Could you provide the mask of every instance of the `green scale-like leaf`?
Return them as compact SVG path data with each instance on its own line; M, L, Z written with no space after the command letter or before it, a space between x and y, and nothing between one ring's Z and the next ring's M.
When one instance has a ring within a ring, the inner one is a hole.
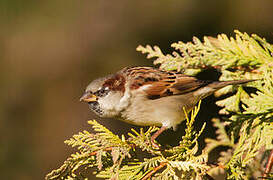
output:
M129 137L116 135L94 120L88 122L96 133L83 131L64 142L73 147L77 147L78 151L70 156L59 169L53 171L47 175L45 179L85 179L79 171L83 169L92 171L97 177L107 179L131 179L135 180L146 179L204 179L208 174L225 175L225 179L256 179L262 175L262 166L260 162L264 152L273 149L273 46L264 39L256 35L250 35L235 30L235 37L229 37L222 33L215 38L205 36L202 41L194 36L193 42L178 42L171 45L175 50L170 54L166 54L157 46L138 46L137 50L147 54L147 58L154 58L154 64L160 64L160 69L180 71L189 75L194 75L208 68L213 68L222 73L219 80L257 79L256 81L240 86L228 86L216 92L215 96L227 95L224 99L218 100L216 104L222 107L221 113L226 115L226 119L216 119L212 120L216 130L216 138L205 139L206 147L199 152L199 138L202 132L206 130L205 123L199 131L195 131L195 120L200 107L200 103L186 118L185 135L181 139L178 146L161 149L154 148L150 140L153 133L159 129L151 126L147 131L133 129L128 133ZM221 152L217 162L211 164L207 162L211 152L220 145L229 148Z

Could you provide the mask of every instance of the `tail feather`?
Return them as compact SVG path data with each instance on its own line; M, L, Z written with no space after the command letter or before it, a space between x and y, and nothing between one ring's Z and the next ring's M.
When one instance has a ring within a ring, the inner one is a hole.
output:
M220 89L226 86L231 85L243 84L254 81L256 80L233 80L231 81L216 81L209 84L208 87L212 88L216 90Z
M257 80L234 80L230 81L215 81L210 83L206 86L201 88L194 93L195 96L199 96L200 98L201 99L202 99L212 94L216 91L220 89L229 85L231 85L244 84L250 82L255 81Z

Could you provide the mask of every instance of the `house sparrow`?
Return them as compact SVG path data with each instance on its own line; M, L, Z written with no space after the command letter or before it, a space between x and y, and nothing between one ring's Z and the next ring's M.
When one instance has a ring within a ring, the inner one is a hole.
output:
M165 71L149 67L135 67L131 68L125 68L114 74L95 80L88 85L83 96L79 100L88 103L91 110L101 117L116 118L131 124L143 126L161 126L160 130L153 134L151 141L156 147L155 140L164 130L172 127L173 129L185 119L183 108L184 107L187 113L191 111L196 104L202 99L214 93L215 91L228 85L243 84L254 80L221 81L199 80L194 77L185 75L181 73L172 71Z

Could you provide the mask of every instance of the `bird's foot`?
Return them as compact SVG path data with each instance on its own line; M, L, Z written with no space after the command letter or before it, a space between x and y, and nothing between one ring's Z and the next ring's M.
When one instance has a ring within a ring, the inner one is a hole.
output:
M151 141L152 147L155 149L159 150L160 149L160 145L155 142L156 141Z

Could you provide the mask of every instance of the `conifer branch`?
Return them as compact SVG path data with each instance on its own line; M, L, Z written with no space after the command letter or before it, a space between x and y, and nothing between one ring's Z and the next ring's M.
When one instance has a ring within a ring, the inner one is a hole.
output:
M94 120L88 122L93 128L96 133L92 134L86 131L81 132L65 142L73 147L77 147L80 152L73 155L65 162L66 166L53 171L45 177L48 179L61 179L78 178L82 175L76 173L77 169L81 168L98 167L95 171L96 176L101 178L136 179L147 179L153 177L161 178L174 177L178 177L174 171L181 171L186 173L190 173L195 176L203 176L210 167L206 165L207 159L206 154L203 154L196 156L198 149L198 145L197 141L205 127L204 125L198 133L193 129L194 121L200 107L200 102L199 105L192 111L191 116L187 117L187 128L185 136L183 136L179 146L164 150L154 149L151 143L147 143L151 136L151 133L155 132L158 128L156 127L150 127L146 132L141 128L139 132L133 129L128 133L129 137L126 139L122 134L122 138L114 134ZM149 154L145 159L139 159L136 153L137 148ZM162 173L158 171L162 169L165 168Z
M235 30L235 37L228 37L223 33L214 38L205 36L203 42L194 36L193 42L178 42L171 45L175 50L170 54L164 54L158 46L139 46L137 50L147 54L147 58L154 58L154 64L160 64L160 69L180 71L189 75L194 75L208 68L214 68L221 72L220 80L257 79L257 81L249 83L243 86L229 86L216 92L215 96L219 96L230 93L230 96L217 102L222 109L219 113L226 115L227 119L213 119L212 121L216 129L217 138L205 140L206 146L199 155L199 137L205 129L205 123L198 132L194 123L201 104L194 109L186 119L185 135L181 137L179 145L160 150L154 149L150 141L151 135L159 128L151 127L145 132L141 127L140 131L133 129L127 135L117 136L109 130L94 120L88 122L93 128L96 133L90 133L86 131L81 132L64 142L73 147L77 147L78 152L70 156L59 169L53 171L47 175L45 179L85 179L78 169L88 169L93 168L93 172L97 177L107 179L133 179L137 180L144 179L193 179L210 177L210 174L216 174L222 171L227 175L227 179L246 179L262 177L264 172L264 177L271 178L270 170L272 166L272 152L266 163L261 163L265 154L273 149L273 45L257 35L250 35ZM208 164L208 158L213 150L220 146L226 146L227 150L221 152L217 162ZM137 152L143 152L141 159ZM214 169L219 170L212 173Z

